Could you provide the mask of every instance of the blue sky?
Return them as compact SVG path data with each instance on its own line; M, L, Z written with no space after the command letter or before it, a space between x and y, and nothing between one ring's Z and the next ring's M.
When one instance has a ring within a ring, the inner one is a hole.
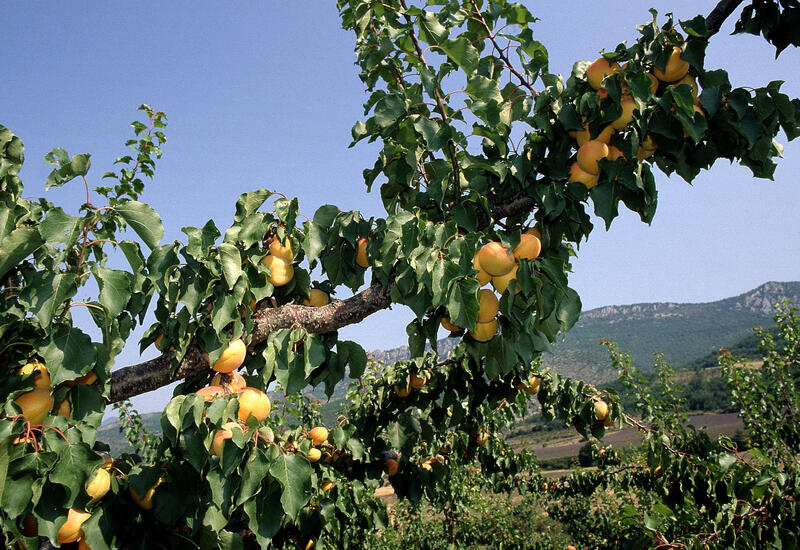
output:
M41 159L55 145L72 153L92 152L94 185L123 149L137 105L143 102L168 113L167 143L154 180L141 198L160 211L168 240L182 238L181 226L202 226L210 217L223 229L230 223L237 195L262 186L299 198L302 212L310 216L321 204L332 203L343 209L359 209L367 216L382 214L378 195L366 195L360 171L374 163L376 145L363 144L348 150L351 124L363 117L362 104L366 96L357 75L352 35L340 29L335 2L104 2L100 3L3 1L0 16L4 22L4 82L0 90L0 122L24 139L27 159L21 175L28 196L38 196L77 209L83 189L77 185L44 193L43 183L50 168ZM651 227L624 213L607 234L600 223L588 242L582 243L571 281L588 309L604 305L654 301L710 301L744 292L768 280L797 280L800 273L800 184L800 143L788 144L773 182L752 179L747 169L720 163L690 186L678 178L659 175L659 210ZM715 2L662 1L649 3L528 1L539 21L533 35L549 48L551 72L568 74L575 60L596 58L600 49L613 49L618 42L636 39L635 25L649 21L648 7L674 12L680 20L711 11ZM785 80L784 92L800 97L799 51L787 49L778 60L763 40L748 36L729 37L731 20L709 47L706 67L727 69L735 85L759 86L776 79ZM411 316L397 308L342 331L343 336L361 342L368 350L405 344L405 325ZM141 410L154 410L165 394L137 399ZM138 362L138 354L129 345L118 364Z

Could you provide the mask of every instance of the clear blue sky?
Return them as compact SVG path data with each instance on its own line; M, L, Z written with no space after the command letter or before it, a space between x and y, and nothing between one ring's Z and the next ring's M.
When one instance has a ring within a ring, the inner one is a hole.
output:
M27 161L21 174L28 197L45 195L48 200L77 208L81 201L80 185L43 193L43 183L50 168L41 159L52 147L61 146L71 153L92 152L94 184L120 154L140 102L165 111L169 117L168 138L155 180L142 197L163 215L167 240L182 238L181 226L201 226L211 217L223 230L232 220L234 202L240 193L264 186L300 198L301 211L310 216L321 204L332 203L343 209L360 209L366 216L382 214L378 195L366 195L360 171L373 165L376 145L363 144L348 150L351 124L363 117L364 88L357 77L352 35L340 29L334 2L104 2L100 3L6 0L0 4L0 19L5 20L0 122L24 139ZM719 163L692 185L659 175L659 210L651 227L624 213L607 234L600 221L590 240L581 246L570 283L581 294L585 310L603 305L655 301L709 301L741 293L769 280L797 280L800 275L800 143L788 144L773 182L752 179L747 169ZM549 1L527 2L540 21L534 28L535 37L549 47L551 71L568 75L574 60L597 58L599 51L636 38L635 25L649 21L648 6L684 19L712 10L714 2L559 2ZM786 80L784 92L800 97L800 53L787 49L778 61L764 40L749 36L727 37L733 26L730 20L709 47L706 68L727 68L735 85L761 85L776 79ZM399 307L341 332L371 350L405 344L405 325L409 318ZM158 398L144 397L135 402L143 410L152 410L163 401L163 391ZM130 345L118 362L123 365L140 360Z

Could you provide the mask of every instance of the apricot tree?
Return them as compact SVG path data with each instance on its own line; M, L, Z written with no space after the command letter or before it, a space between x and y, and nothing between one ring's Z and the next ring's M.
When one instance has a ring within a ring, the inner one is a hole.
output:
M757 88L732 88L725 70L704 66L705 46L741 2L722 1L710 14L676 24L670 16L644 24L630 46L620 44L593 63L577 62L567 80L549 72L547 48L532 37L534 17L524 5L501 0L428 2L339 0L342 27L354 33L360 77L370 93L363 120L353 125L353 146L364 139L383 143L374 166L363 171L367 190L377 186L387 215L368 219L328 204L301 221L298 201L263 189L242 193L224 233L212 220L200 228L185 228L186 242L162 243L163 225L154 208L139 200L162 152L166 115L147 106L116 172L102 175L106 185L90 188L90 156L54 149L45 159L54 165L45 187L84 183L87 198L74 215L44 199L26 200L18 173L23 161L23 142L8 129L0 127L0 319L3 417L0 421L0 518L7 543L25 548L77 542L91 549L172 547L237 548L275 545L358 547L364 532L386 524L386 510L374 494L384 470L399 496L443 498L450 470L477 461L497 486L513 485L534 457L515 455L496 434L537 397L543 414L570 422L581 434L598 436L622 415L614 397L538 368L540 355L578 319L582 303L567 281L575 246L593 230L588 205L610 226L622 204L649 223L657 209L655 169L690 180L721 157L742 163L757 177L770 177L782 147L774 139L782 129L789 140L800 134L800 102L781 93L779 81ZM162 415L163 437L142 453L108 458L96 432L106 406L175 381L182 381ZM407 328L411 359L365 373L368 355L357 343L338 339L337 330L394 304L406 304L415 314ZM345 412L323 441L308 432L320 419L297 394L323 383L328 393L347 375L356 381ZM746 8L739 27L764 34L780 49L795 35L768 21L792 13L776 3L756 2ZM158 358L111 371L116 356L149 312L156 317L139 344L164 351ZM263 392L275 383L296 406L292 415L263 414ZM435 352L440 324L463 339L446 358ZM73 310L86 307L99 337L74 323ZM230 358L251 390L245 406ZM326 303L327 296L345 289L355 294ZM96 481L100 469L110 472L108 488ZM201 390L216 374L219 389ZM93 299L76 300L78 292L93 292ZM228 346L240 340L246 353Z

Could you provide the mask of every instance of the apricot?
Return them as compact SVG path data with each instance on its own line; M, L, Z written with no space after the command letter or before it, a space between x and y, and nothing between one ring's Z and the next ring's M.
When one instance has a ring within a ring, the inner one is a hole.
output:
M129 486L129 494L136 505L142 509L147 510L151 510L153 506L153 500L155 491L160 484L164 481L164 477L159 477L155 485L148 490L143 498L139 496L133 488Z
M399 387L395 385L393 389L397 396L401 398L404 398L409 396L411 391L410 387L402 388Z
M623 130L633 121L634 111L637 106L631 95L624 95L619 102L622 109L622 114L610 124L615 130Z
M691 87L691 91L692 95L694 101L697 101L699 94L699 87L694 77L688 74L687 73L684 77L676 81L672 84L673 86L688 85Z
M505 275L497 277L492 277L492 285L495 289L495 290L501 294L505 292L511 280L517 278L518 265L515 265L511 272ZM515 291L517 294L521 290L518 284L516 287Z
M270 275L267 280L274 286L278 287L286 285L293 279L294 271L292 263L275 256L267 255L262 259L260 263L267 266L270 271Z
M597 136L593 138L589 130L588 122L582 130L577 131L575 136L579 147L584 145L588 141L593 139L600 142L608 144L615 131L614 126L609 125L599 132Z
M540 390L541 384L541 378L534 375L529 378L526 386L525 387L526 392L531 395L535 395Z
M314 463L318 462L320 459L322 455L320 449L314 447L308 450L307 457L309 461L309 462Z
M246 347L243 341L239 337L231 342L212 366L212 369L221 373L229 373L241 366L244 360L246 353Z
M214 385L212 385L200 389L195 393L203 398L205 402L211 402L214 398L221 397L225 395L225 391L223 387Z
M321 488L324 492L328 492L329 491L333 488L334 484L331 480L326 480L322 483Z
M442 327L451 332L457 332L461 330L461 328L451 323L449 317L444 316L440 318L440 323Z
M218 373L212 378L209 384L209 388L212 387L217 386L231 393L240 393L247 385L247 384L244 378L241 374L234 372L229 372L226 377L223 373Z
M291 241L287 236L282 245L278 238L273 238L270 242L268 247L270 255L280 258L288 263L292 263L294 258L294 253L292 248Z
M96 381L98 377L94 371L90 371L89 373L74 380L74 383L79 384L83 384L87 385L92 384Z
M356 263L361 267L367 269L370 265L369 260L367 252L367 247L368 241L365 237L358 238L357 244Z
M20 395L13 400L22 410L22 414L29 423L33 424L41 424L54 405L54 398L50 393L49 389L40 388L36 388Z
M609 152L608 145L596 140L590 140L580 147L577 154L577 162L581 169L591 174L595 175L599 174L600 167L597 161L608 156Z
M227 422L219 429L215 432L209 451L212 456L221 456L224 443L224 441L232 438L234 429L239 429L241 432L241 426L236 422Z
M60 415L66 418L69 418L71 411L69 402L65 398L59 405L57 409L57 415Z
M684 60L680 57L682 52L681 48L677 46L673 46L673 51L663 71L657 67L654 67L653 72L656 77L663 82L674 82L680 80L687 74L689 67L689 62Z
M499 301L495 293L488 289L481 289L479 293L479 310L477 319L478 323L486 323L495 318L499 311Z
M604 421L609 415L609 408L607 404L602 400L599 399L594 401L594 411L596 419L600 421Z
M599 179L598 175L591 174L582 169L577 162L576 162L571 165L568 181L582 183L589 189L590 189L597 185Z
M313 446L318 446L325 442L328 438L329 433L326 427L322 426L317 426L312 429L307 435L311 438Z
M656 95L659 84L659 81L653 74L647 73L647 75L651 82L649 89L652 95Z
M416 373L412 373L410 377L410 386L413 388L418 390L425 386L427 382L427 378L419 376Z
M627 160L624 154L618 147L611 145L609 148L608 160L613 162L620 158Z
M498 324L497 319L492 319L491 321L484 323L477 323L474 331L469 331L470 335L477 341L482 342L487 342L493 338L497 332Z
M101 499L110 489L111 476L107 469L101 467L96 470L94 475L91 479L86 487L86 492L91 498L89 505L93 504Z
M481 447L485 445L488 440L490 435L488 431L484 429L480 429L477 434L476 439L477 444Z
M238 414L238 418L245 422L251 415L255 417L257 421L261 422L268 416L271 408L271 404L267 395L258 389L247 387L239 394L238 401L239 405Z
M51 385L51 381L49 373L44 364L43 364L36 360L31 360L19 369L18 374L24 376L30 375L35 373L34 384L35 388L46 389L50 389Z
M479 252L476 252L473 259L473 265L474 269L478 271L476 277L480 284L482 286L488 283L491 279L491 275L486 272L481 266L479 262Z
M480 266L489 274L494 277L504 275L511 271L516 263L516 260L511 252L507 249L498 241L494 241L482 246L478 253Z
M81 510L70 508L67 514L67 520L59 529L57 536L57 542L62 543L70 543L78 541L82 534L81 525L92 516L91 514Z
M311 289L308 298L306 298L302 301L302 305L313 307L321 307L327 305L330 301L329 295L325 292L319 289Z
M522 259L534 259L538 257L541 251L541 239L533 234L523 233L518 244L512 251L512 253L517 260Z
M608 75L613 74L620 70L620 66L615 62L611 63L606 58L601 56L589 65L586 70L586 78L589 84L593 89L598 90L602 87L602 80Z

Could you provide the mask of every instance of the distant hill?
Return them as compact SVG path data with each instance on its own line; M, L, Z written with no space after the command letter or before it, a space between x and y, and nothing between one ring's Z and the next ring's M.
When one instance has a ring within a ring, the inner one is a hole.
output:
M639 368L646 370L651 366L653 353L661 352L674 367L685 366L692 370L716 366L716 350L723 347L750 358L758 357L757 338L753 336L753 326L772 327L776 304L786 299L800 305L800 282L769 282L738 296L713 302L692 304L666 303L651 303L603 307L583 312L579 321L562 341L553 346L553 353L545 356L544 364L555 369L563 375L581 379L594 384L604 384L616 380L618 374L611 369L606 351L598 344L603 337L616 342L621 350L630 352ZM347 380L337 386L331 399L326 398L322 385L309 393L320 401L326 423L333 423L344 398ZM373 358L389 363L409 359L408 347L372 351ZM119 434L117 422L101 427L99 439L109 442L116 441L112 447L127 449L127 444ZM159 413L143 415L145 426L149 431L160 434ZM444 338L437 343L440 354L447 355L458 342L459 338Z

